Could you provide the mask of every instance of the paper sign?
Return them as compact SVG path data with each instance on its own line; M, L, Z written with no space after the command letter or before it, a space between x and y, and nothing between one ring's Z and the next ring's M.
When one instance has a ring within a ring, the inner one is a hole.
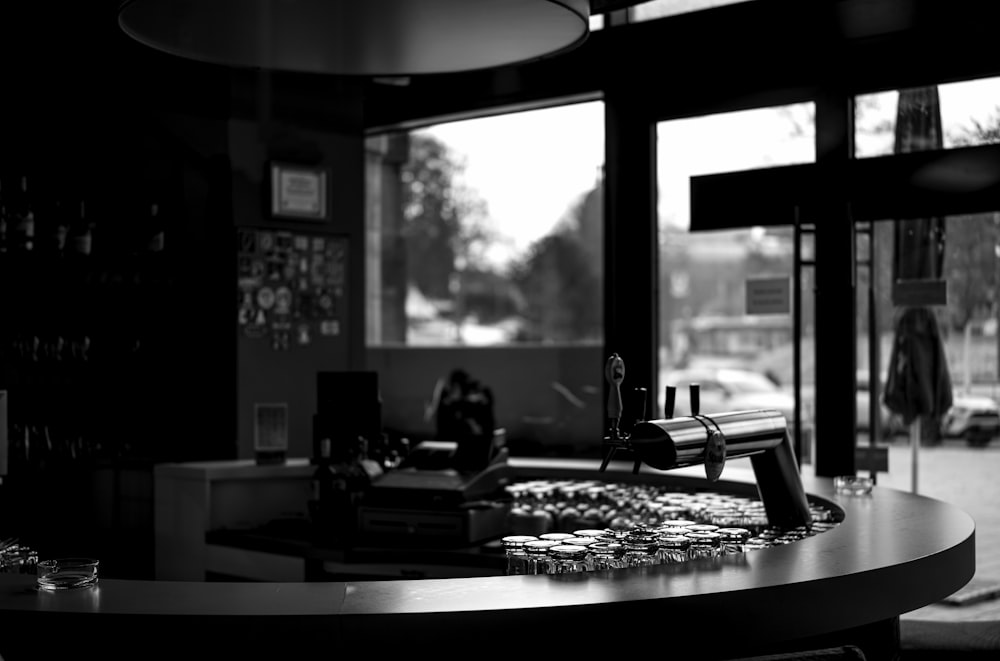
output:
M263 404L258 402L254 407L254 448L258 452L286 451L288 446L288 407L286 403Z
M772 278L755 278L746 280L746 314L788 314L791 310L790 279L786 277L774 277Z

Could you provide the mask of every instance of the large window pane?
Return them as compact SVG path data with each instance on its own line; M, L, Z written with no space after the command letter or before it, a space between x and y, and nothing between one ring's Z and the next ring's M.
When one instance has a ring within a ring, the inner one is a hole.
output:
M858 366L865 380L859 384L858 411L860 423L868 416L870 396L879 399L880 431L873 444L887 454L888 470L874 473L878 485L917 493L956 505L976 519L976 579L986 582L997 579L999 565L994 551L1000 532L994 524L1000 484L994 477L1000 464L1000 375L998 371L1000 266L1000 212L945 217L943 269L947 295L945 304L921 306L932 313L943 349L953 405L943 416L921 416L907 424L899 413L885 405L889 370L904 368L900 360L893 362L893 349L899 337L900 317L911 307L893 301L893 248L896 232L912 231L915 220L882 220L873 222L872 244L859 257L872 256L870 264L859 270L859 291L867 300L869 283L873 283L872 306L859 307ZM869 425L863 423L857 438L860 448L871 444ZM935 605L913 612L916 619L935 619ZM870 362L869 337L877 341L877 371ZM943 390L936 385L931 391L938 397Z
M1000 143L1000 77L888 91L857 96L855 102L855 156L861 158L908 152Z
M380 136L369 139L369 234L379 242L369 248L369 345L492 345L510 343L600 341L601 329L603 103L591 102L446 123L390 137ZM379 142L392 139L392 149Z
M749 279L766 278L793 282L795 232L791 226L740 227L739 219L732 219L733 231L690 232L690 178L696 175L811 162L815 157L813 104L800 104L661 122L657 125L660 247L659 393L658 408L663 411L666 385L677 388L674 415L688 415L691 411L687 396L692 382L701 385L701 413L751 408L771 408L783 411L791 426L796 422L793 359L793 309L783 314L757 314L746 308L746 287ZM811 346L811 297L803 295L802 342ZM811 392L812 370L802 369L803 391ZM807 401L803 407L803 425L808 425L811 410ZM802 292L811 293L812 287L805 282ZM803 358L811 357L811 350L803 350Z
M385 427L415 438L433 438L436 432L431 402L437 382L458 368L493 391L497 426L504 430L512 454L557 454L587 447L599 452L602 431L603 217L604 106L599 100L430 125L416 130L371 136L368 141L367 190L366 338L368 367L379 372Z

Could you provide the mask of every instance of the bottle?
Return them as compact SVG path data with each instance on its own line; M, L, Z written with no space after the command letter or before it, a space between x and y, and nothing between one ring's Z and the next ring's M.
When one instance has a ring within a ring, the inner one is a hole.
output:
M0 178L0 256L8 252L8 213L6 201L4 195L4 191L2 187L2 178Z
M149 215L147 221L145 250L151 253L159 253L164 250L165 240L165 229L163 219L160 214L160 206L156 201L150 204Z
M312 501L321 502L326 494L327 490L331 484L329 468L331 464L331 439L327 438L322 438L319 444L320 454L316 461L316 467L313 472L311 485L312 489Z
M68 241L67 250L81 257L86 257L90 255L92 251L92 242L93 226L90 220L87 216L85 203L82 199L77 207L78 211L68 220Z
M311 479L312 492L309 507L315 538L319 544L332 545L339 541L342 533L338 524L338 511L347 491L347 482L345 476L337 472L332 459L332 443L330 438L323 438L320 442L320 454Z
M28 190L28 180L26 175L21 175L19 187L16 192L9 211L14 241L14 249L21 252L30 252L34 250L35 230L35 216Z

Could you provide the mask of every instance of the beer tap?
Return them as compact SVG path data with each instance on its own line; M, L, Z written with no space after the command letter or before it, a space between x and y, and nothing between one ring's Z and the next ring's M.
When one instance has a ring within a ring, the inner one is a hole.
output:
M621 387L625 374L624 361L617 353L613 353L605 363L605 377L609 384L609 389L607 405L608 431L603 440L606 447L606 452L599 470L605 471L615 453L619 449L629 450L628 441L629 434L620 428L620 423L623 410ZM637 474L642 462L636 457L633 466L633 474ZM645 403L643 399L642 412L636 420L636 424L642 421L641 417L644 413ZM641 389L641 395L645 397L645 389Z
M622 448L632 453L635 459L632 473L638 473L642 462L658 471L703 464L708 482L716 482L720 478L727 458L749 457L755 475L758 490L771 525L786 527L809 525L812 521L811 511L805 494L784 416L778 411L767 409L733 411L703 415L700 411L700 384L690 384L691 415L674 417L675 388L667 386L663 420L638 420L627 433L618 428L622 412L620 387L624 377L624 364L618 354L612 354L604 368L610 387L608 402L609 428L604 440L606 451L599 471L604 472L616 451Z
M622 439L622 434L619 425L623 408L621 394L621 385L624 379L625 371L624 362L617 353L613 353L608 359L605 366L605 376L610 385L607 404L607 413L609 420L609 436L613 439Z

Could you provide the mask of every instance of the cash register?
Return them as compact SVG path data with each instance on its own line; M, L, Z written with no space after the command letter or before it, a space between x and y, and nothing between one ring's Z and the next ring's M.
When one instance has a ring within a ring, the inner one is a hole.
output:
M366 539L379 538L395 541L411 541L423 544L470 545L497 538L505 534L510 503L505 487L511 481L507 461L508 453L503 444L504 430L498 429L494 433L487 461L477 466L463 464L459 441L425 440L415 446L402 464L373 481L366 493L358 514L359 533Z

